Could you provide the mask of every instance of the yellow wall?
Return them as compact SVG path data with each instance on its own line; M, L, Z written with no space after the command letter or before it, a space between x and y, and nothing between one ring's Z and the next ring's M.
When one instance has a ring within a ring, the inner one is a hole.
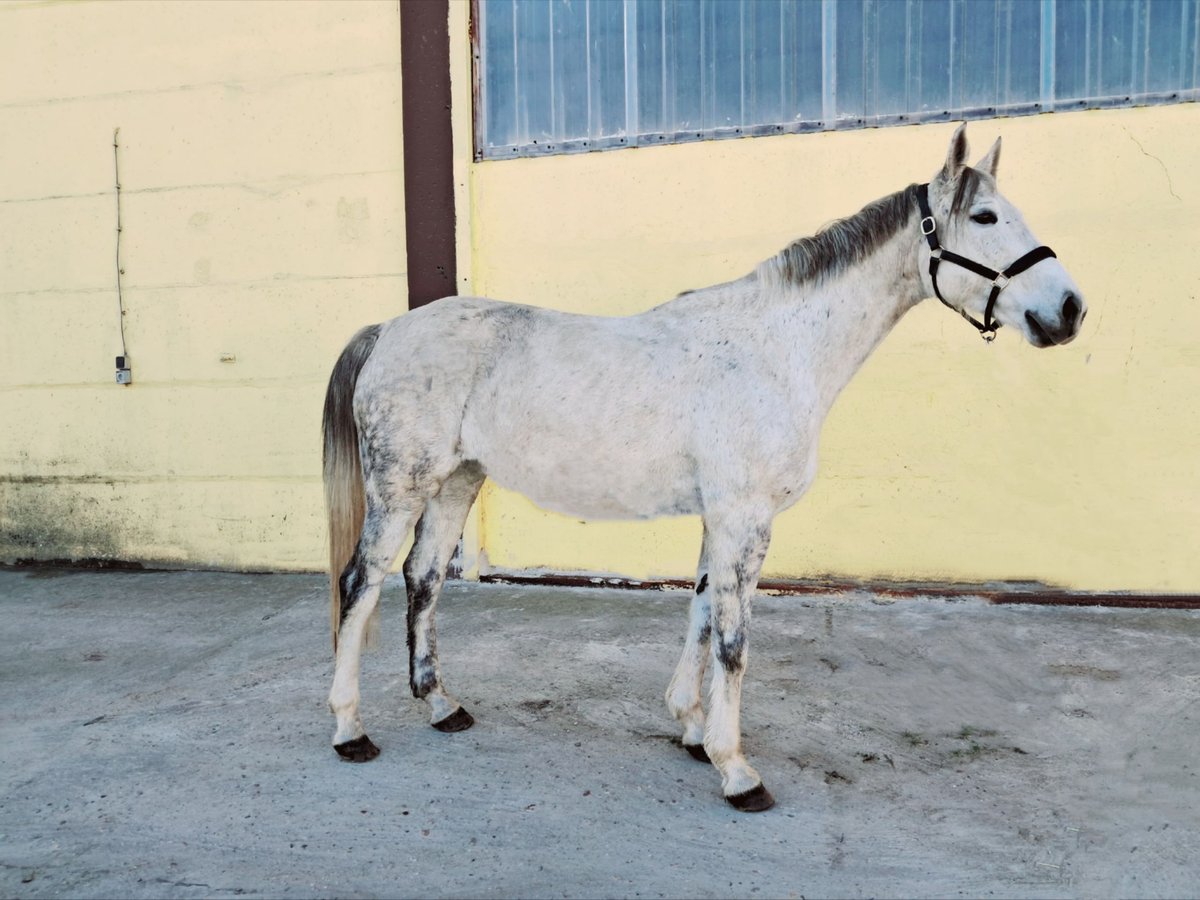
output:
M957 317L931 300L903 320L839 400L824 430L818 480L808 496L778 520L765 576L957 580L1028 579L1083 589L1200 591L1198 449L1200 445L1200 253L1199 106L1189 104L974 122L968 128L977 156L1002 134L1001 187L1073 273L1091 307L1081 338L1065 349L1037 351L1009 332L988 347ZM482 294L584 312L622 314L641 310L688 288L737 277L790 241L912 181L926 180L940 166L952 125L910 127L738 140L477 164L473 171L474 288ZM638 577L691 575L699 542L698 520L587 524L542 512L516 496L489 486L482 507L482 543L492 570L594 571Z
M110 557L189 565L243 568L318 568L325 551L319 468L319 421L324 383L339 349L357 328L406 309L398 13L394 3L105 2L78 4L14 3L0 8L0 369L0 559ZM126 325L134 385L114 385L113 359L120 350L114 264L113 127L121 127Z
M398 17L395 3L103 3L0 5L0 460L0 558L115 557L157 563L238 568L320 569L324 559L317 420L331 362L353 330L406 308ZM1194 522L1200 491L1194 460L1200 443L1200 302L1200 178L1193 158L1200 141L1200 107L1189 105L976 122L969 127L977 153L1003 134L1002 186L1085 289L1092 310L1081 338L1069 348L1039 353L1006 332L989 348L951 313L930 302L905 319L839 401L825 430L818 481L808 497L779 520L766 576L925 579L1033 579L1086 589L1200 590ZM742 140L472 164L467 4L451 3L460 291L603 314L634 313L685 289L737 276L796 237L935 170L952 127L941 125ZM584 524L538 511L521 499L489 486L468 529L468 560L484 571L590 571L638 577L690 575L700 539L697 520ZM117 342L111 133L122 127L126 324L135 385L112 384Z

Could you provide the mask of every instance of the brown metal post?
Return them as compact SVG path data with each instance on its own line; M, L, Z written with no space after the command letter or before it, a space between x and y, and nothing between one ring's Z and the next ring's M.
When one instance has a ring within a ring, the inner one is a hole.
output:
M408 292L410 309L456 293L455 226L449 36L448 32L449 0L401 0L400 7L404 174Z

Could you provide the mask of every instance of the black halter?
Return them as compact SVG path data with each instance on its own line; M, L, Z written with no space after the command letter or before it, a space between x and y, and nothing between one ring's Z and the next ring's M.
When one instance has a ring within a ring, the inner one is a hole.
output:
M928 201L928 184L920 184L917 189L917 198L922 217L920 227L927 240L930 250L929 271L935 294L944 305L960 314L979 331L985 341L992 342L1001 324L993 319L993 312L998 296L1013 277L1045 259L1057 257L1048 246L1040 246L1023 255L1001 272L942 248L936 234L936 224ZM952 263L992 281L992 289L986 305L984 322L980 323L962 308L955 307L942 296L937 284L937 271L941 261Z

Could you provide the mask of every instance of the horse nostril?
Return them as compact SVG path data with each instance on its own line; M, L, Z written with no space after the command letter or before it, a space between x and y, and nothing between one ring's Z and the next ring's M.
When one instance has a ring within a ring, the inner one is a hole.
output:
M1072 292L1068 291L1065 297L1062 308L1062 320L1065 325L1070 326L1074 324L1080 312L1081 307L1077 296Z

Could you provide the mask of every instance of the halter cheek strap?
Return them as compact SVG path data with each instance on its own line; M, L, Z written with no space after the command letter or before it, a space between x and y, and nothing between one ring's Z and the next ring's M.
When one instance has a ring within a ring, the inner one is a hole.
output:
M1040 246L1023 255L1001 272L995 270L941 247L936 231L936 223L933 217L928 197L928 183L917 186L917 198L922 218L920 225L930 249L929 271L935 294L942 303L962 316L979 331L984 340L989 342L994 340L997 329L1002 325L993 318L994 308L999 295L1013 277L1045 259L1057 257L1048 246ZM939 266L943 261L957 265L991 281L992 286L985 310L984 322L979 322L962 308L953 306L943 297L938 286L937 273Z

